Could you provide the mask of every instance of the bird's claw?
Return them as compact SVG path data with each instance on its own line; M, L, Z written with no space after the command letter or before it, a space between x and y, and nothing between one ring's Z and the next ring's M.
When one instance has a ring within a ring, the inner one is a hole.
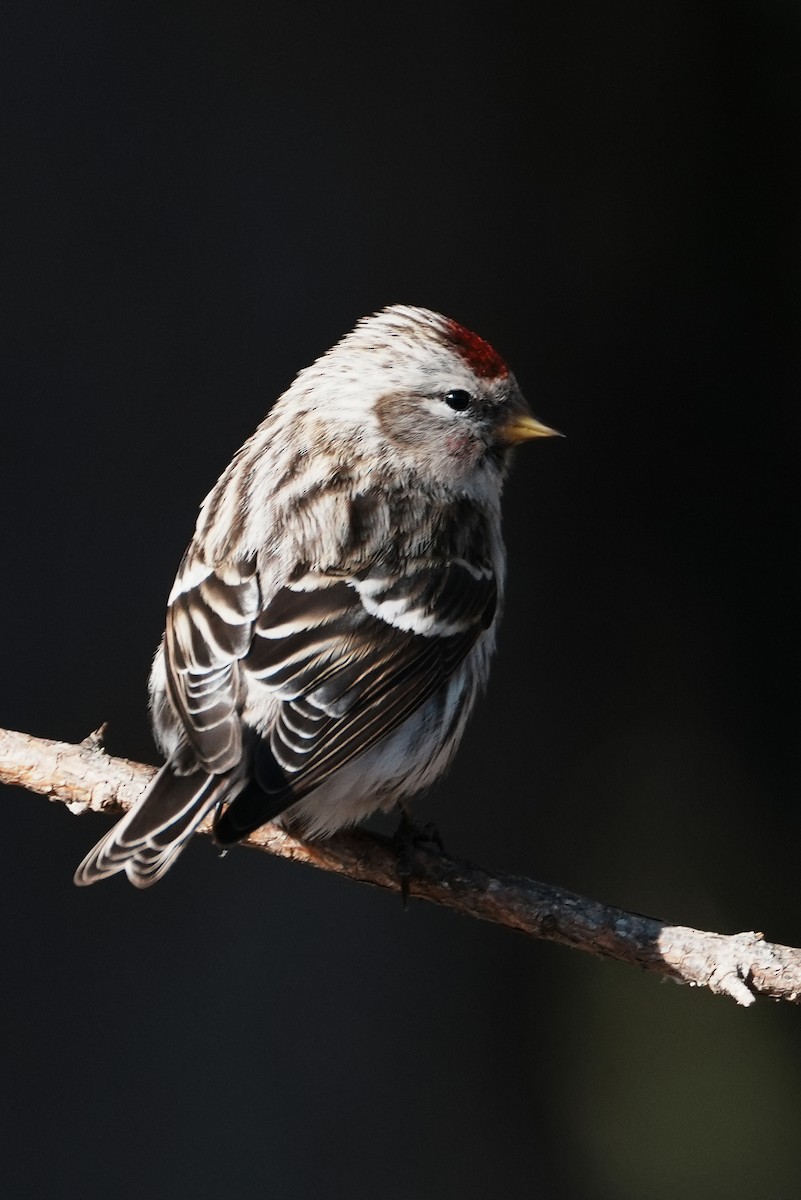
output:
M435 849L441 854L445 852L442 838L434 824L430 822L420 825L413 822L403 810L400 821L393 837L393 843L397 857L397 868L404 910L408 908L410 881L413 871L415 851L419 848Z

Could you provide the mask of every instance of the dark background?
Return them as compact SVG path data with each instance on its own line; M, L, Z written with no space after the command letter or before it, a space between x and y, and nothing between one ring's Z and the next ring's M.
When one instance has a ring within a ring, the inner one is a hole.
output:
M145 684L173 576L204 493L289 379L366 313L395 300L437 308L481 332L507 357L538 415L569 437L522 450L505 502L510 594L491 687L449 778L425 804L451 851L678 922L801 944L799 891L798 278L801 11L789 0L713 3L541 2L520 6L27 2L2 6L3 193L2 682L0 725L76 741L107 719L111 752L152 761ZM801 1013L763 1001L751 1010L416 903L405 916L397 898L242 851L219 861L206 841L192 846L163 884L141 895L120 880L79 893L70 873L108 823L7 790L2 845L2 1185L5 1196L464 1199L516 1195L550 1198L797 1197L801 1178Z

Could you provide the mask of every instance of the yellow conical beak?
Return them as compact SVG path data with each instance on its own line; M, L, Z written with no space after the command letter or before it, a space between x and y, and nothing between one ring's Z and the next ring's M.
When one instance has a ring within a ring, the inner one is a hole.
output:
M497 439L503 446L512 446L532 439L550 437L563 437L561 433L543 424L530 415L516 414L507 422L500 426L497 430Z

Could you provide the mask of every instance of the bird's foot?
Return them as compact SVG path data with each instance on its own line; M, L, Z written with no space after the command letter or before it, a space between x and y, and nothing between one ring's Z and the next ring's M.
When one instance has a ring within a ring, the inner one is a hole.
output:
M406 811L402 809L399 825L393 836L393 843L397 857L397 868L404 910L408 908L409 889L410 881L413 871L415 851L421 847L432 851L436 849L440 854L444 853L443 841L437 829L432 823L418 824L412 821Z

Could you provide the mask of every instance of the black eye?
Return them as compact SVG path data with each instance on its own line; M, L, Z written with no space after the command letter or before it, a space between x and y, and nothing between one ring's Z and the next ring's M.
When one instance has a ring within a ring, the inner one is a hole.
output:
M443 398L446 404L455 411L462 412L466 410L470 405L472 401L472 397L470 393L464 390L456 389L445 394Z

